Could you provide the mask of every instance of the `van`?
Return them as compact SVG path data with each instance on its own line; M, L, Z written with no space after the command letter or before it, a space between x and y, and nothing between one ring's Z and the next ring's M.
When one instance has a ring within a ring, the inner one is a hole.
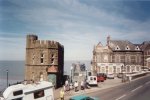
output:
M88 76L87 81L88 85L96 85L97 86L98 85L97 80L97 76Z

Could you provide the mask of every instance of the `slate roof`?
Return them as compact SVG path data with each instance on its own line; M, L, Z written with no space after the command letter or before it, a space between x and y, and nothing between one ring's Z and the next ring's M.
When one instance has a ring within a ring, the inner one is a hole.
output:
M149 45L150 47L150 41L144 41L140 46L140 48L144 51Z
M139 45L141 44L134 44L129 41L125 40L109 40L109 47L114 51L141 51L141 50ZM137 48L138 45L139 50L135 49ZM119 49L117 49L115 48L119 47ZM127 50L127 48L128 46L129 50Z

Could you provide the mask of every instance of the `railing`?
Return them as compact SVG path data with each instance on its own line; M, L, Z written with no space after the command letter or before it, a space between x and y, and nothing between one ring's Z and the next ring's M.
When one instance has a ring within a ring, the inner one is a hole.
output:
M127 80L130 81L137 78L144 76L148 73L146 72L139 72L141 73L129 74L125 75L127 76Z

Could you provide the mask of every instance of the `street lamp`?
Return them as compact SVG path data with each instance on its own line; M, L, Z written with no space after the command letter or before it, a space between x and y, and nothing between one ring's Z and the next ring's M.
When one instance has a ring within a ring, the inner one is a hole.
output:
M6 70L7 74L7 88L8 86L8 70Z
M72 74L73 66L71 66L71 84L72 82Z
M88 74L87 76L88 73L87 72L87 67L86 70L86 81L87 79Z

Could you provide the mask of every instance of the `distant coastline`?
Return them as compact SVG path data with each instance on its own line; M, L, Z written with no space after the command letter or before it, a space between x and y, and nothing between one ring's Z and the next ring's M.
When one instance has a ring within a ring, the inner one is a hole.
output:
M15 61L17 60L0 60L0 90L1 90L6 87L7 75L6 70L10 71L8 72L8 76L9 82L10 84L15 83L15 82L24 80L25 63L25 61L21 60ZM70 73L70 68L72 65L72 63L79 63L77 62L84 63L87 67L87 69L89 69L91 65L90 64L91 61L85 60L78 61L72 60L68 61L64 61L64 73L65 75L69 75Z

